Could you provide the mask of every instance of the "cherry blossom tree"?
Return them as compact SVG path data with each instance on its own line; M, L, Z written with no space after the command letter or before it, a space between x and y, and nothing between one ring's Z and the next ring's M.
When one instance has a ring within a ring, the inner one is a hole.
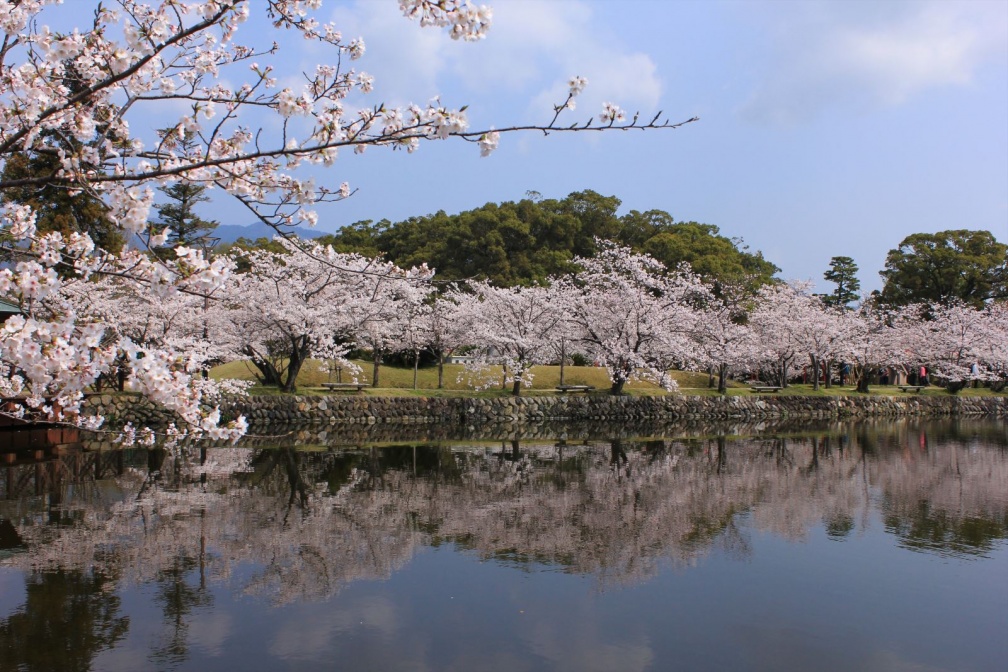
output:
M696 316L688 300L705 291L697 277L685 270L669 273L661 263L649 256L632 253L630 249L605 241L598 241L599 251L595 257L575 259L581 270L572 277L556 280L559 301L566 316L575 326L577 343L593 358L606 368L610 378L612 394L621 394L627 381L639 378L651 379L672 389L675 385L666 373L672 364L687 361L691 358L693 345L689 336Z
M818 296L811 294L811 283L791 285L795 292L794 300L797 308L797 319L792 325L800 347L808 357L814 390L820 390L820 380L825 368L825 375L828 387L831 373L831 362L838 352L847 335L845 327L848 323L838 311L846 310L845 306L830 306Z
M1002 303L992 303L985 308L987 318L984 325L985 335L978 342L978 352L980 359L980 366L986 367L986 377L993 389L1003 390L1008 380L1008 304Z
M411 350L417 355L424 345L419 324L412 324L413 320L419 319L424 310L423 302L429 290L429 284L435 273L424 265L407 270L400 269L391 263L372 260L370 270L359 278L360 303L350 333L356 346L372 352L372 387L378 387L380 378L380 366L385 355L403 348Z
M986 380L992 371L987 365L986 354L992 352L998 341L1004 349L1003 337L991 329L992 311L988 309L979 310L960 302L947 305L930 305L927 311L930 319L917 322L918 342L923 356L930 364L932 375L945 381L946 388L951 392L956 392L966 386L969 380Z
M800 283L781 284L762 286L757 296L757 302L749 320L763 347L765 360L772 365L777 384L783 387L787 385L790 369L799 357L809 356L813 361L813 365L817 366L816 353L821 351L823 346L820 342L822 325L806 325L809 320L818 321L819 315L815 299L808 294L809 285Z
M552 361L554 351L553 344L559 340L556 331L561 315L555 293L551 288L537 286L529 287L497 288L486 282L470 283L471 295L461 305L465 307L462 319L471 326L470 341L478 358L477 365L485 365L491 362L502 365L504 383L512 385L512 395L519 396L522 385L531 386L533 378L531 367Z
M25 314L7 320L0 335L0 395L26 398L18 413L36 419L74 421L83 394L118 358L139 356L132 344L107 334L107 323L91 321L41 300L62 293L64 284L54 268L72 268L77 276L128 276L164 295L178 292L208 295L227 284L230 272L225 260L210 261L200 252L180 245L160 259L148 252L169 240L170 230L151 230L148 221L156 190L182 183L208 187L208 194L224 193L250 214L277 228L317 221L316 205L343 199L353 192L348 180L319 185L298 168L335 165L341 150L360 152L371 146L414 151L425 142L454 138L476 144L481 155L491 154L504 133L534 129L552 133L681 127L662 119L630 117L612 103L586 124L559 121L586 82L576 76L546 123L470 130L464 110L437 102L403 108L356 103L373 92L374 78L350 65L366 53L363 38L345 38L335 26L319 22L322 0L208 0L204 2L165 0L156 5L130 0L96 3L91 23L68 33L50 27L50 18L66 12L53 0L21 0L0 5L4 37L0 45L0 169L16 156L52 170L0 178L0 190L45 188L87 193L105 205L105 215L128 241L138 236L142 243L115 254L96 248L89 234L39 231L32 206L9 202L0 207L0 252L18 254L20 261L0 271L0 293L20 304ZM141 388L156 402L178 408L194 428L217 425L201 415L198 392L181 393L190 381L170 347L144 353L146 373L137 376ZM473 41L485 35L492 13L465 0L400 0L402 12L422 25L445 27L453 38ZM330 62L317 65L300 88L292 86L278 42L244 43L242 25L249 20L268 20L275 31L302 37L328 50ZM243 431L241 418L219 431L235 438Z
M759 342L747 322L745 307L730 288L722 287L721 297L711 292L703 299L691 335L694 341L696 355L692 363L704 370L716 370L718 374L718 394L727 394L727 374L733 369L758 365L760 358Z
M906 339L903 330L897 328L888 314L870 300L863 299L859 308L855 311L846 311L839 314L848 337L838 350L838 357L852 363L852 375L857 382L857 392L868 393L871 374L881 366L894 364L900 361Z
M432 337L431 318L433 307L430 301L432 290L431 280L434 274L425 267L414 269L408 278L398 279L395 286L394 310L397 329L396 348L411 355L413 367L413 389L417 389L418 381L418 370L420 355L430 345Z
M277 238L286 251L281 253L260 249L247 252L248 272L235 275L222 309L229 311L233 337L241 342L241 351L260 372L263 383L277 385L286 391L294 391L301 367L310 357L341 358L360 334L379 333L392 338L398 324L394 319L401 304L401 297L429 279L431 274L426 268L403 271L392 264L353 254L336 253L331 247L317 245L308 250L286 239Z
M433 297L428 310L422 317L422 324L428 346L437 357L438 389L442 389L444 385L444 368L445 358L470 341L470 331L463 316L464 303L469 294L461 291L457 286L451 286Z
M232 337L225 313L216 308L220 298L177 292L162 296L150 291L150 287L127 278L104 276L89 281L68 282L60 298L78 315L90 320L107 324L108 337L123 339L147 348L170 347L185 360L184 371L201 372L205 379L209 367L216 363L233 360L241 355L238 344ZM117 371L121 390L130 374L129 367L120 361Z

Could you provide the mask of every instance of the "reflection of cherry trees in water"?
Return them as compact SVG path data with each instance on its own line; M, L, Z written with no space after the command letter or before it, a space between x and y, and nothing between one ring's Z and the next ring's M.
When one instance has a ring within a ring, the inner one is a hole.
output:
M899 536L901 545L911 549L949 555L985 555L993 549L997 541L1005 538L1008 529L1008 489L1004 481L991 484L991 479L998 476L1008 455L1006 445L1003 441L999 453L990 452L985 436L966 436L945 450L933 450L926 435L921 432L902 445L899 460L888 470L879 470L872 475L881 486L882 496L879 504L887 531ZM992 484L999 488L992 493L989 489Z
M94 656L101 651L110 648L125 636L129 627L129 619L119 615L120 600L113 590L116 580L94 571L68 569L32 572L26 579L26 593L24 606L0 621L0 669L48 672L55 670L73 672L90 670Z
M207 584L205 541L201 539L201 546L196 553L191 549L181 549L174 557L168 558L166 564L158 569L154 581L156 586L154 600L161 607L165 628L160 640L152 649L150 656L155 663L171 665L181 663L188 658L189 620L195 610L210 608L213 604L213 596ZM197 515L205 520L206 511L202 509Z
M529 572L542 565L596 577L601 586L637 582L651 576L660 564L691 565L713 550L738 558L753 553L746 531L756 529L799 541L821 526L835 540L855 535L871 524L873 509L881 512L885 526L905 547L931 552L984 555L1008 534L1008 461L1005 436L978 436L988 425L916 425L844 426L808 435L739 439L716 436L674 440L545 441L393 446L321 450L217 448L127 453L121 470L98 481L62 482L56 525L41 498L0 505L0 515L12 522L22 551L0 561L6 565L72 570L152 584L165 617L166 633L158 654L165 662L184 656L186 620L210 601L207 584L232 580L235 563L251 563L256 572L235 588L280 602L329 596L353 580L387 577L423 547L446 543Z

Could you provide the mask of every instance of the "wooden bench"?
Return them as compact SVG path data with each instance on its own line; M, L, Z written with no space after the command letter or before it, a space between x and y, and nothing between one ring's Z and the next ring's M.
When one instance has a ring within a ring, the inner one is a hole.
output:
M927 386L921 385L900 385L896 387L898 387L901 391L906 392L912 392L918 393Z
M586 393L596 389L595 386L589 385L559 385L555 388L557 392L565 393L570 392L581 392Z
M750 389L754 392L759 393L767 392L765 393L773 393L777 392L782 389L780 386L764 385L750 385Z
M346 390L354 389L359 392L369 385L368 383L333 383L322 383L322 387L331 390L348 389Z

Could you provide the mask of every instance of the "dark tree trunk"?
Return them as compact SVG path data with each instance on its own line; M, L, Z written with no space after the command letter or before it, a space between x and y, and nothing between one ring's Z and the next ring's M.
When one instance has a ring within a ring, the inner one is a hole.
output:
M818 357L810 355L812 372L813 380L813 390L819 391L820 387L819 378L820 376L819 361Z
M869 393L869 371L867 367L861 370L861 374L858 380L856 391L860 393Z
M610 465L616 467L622 467L628 465L628 457L621 440L614 440L611 442L610 455Z
M444 365L444 356L443 352L439 350L438 353L438 383L437 385L438 389L443 389L444 385L443 381Z
M616 396L622 395L624 386L626 381L621 379L613 382L610 389L610 394Z
M286 379L282 387L283 392L292 393L296 391L297 378L302 367L311 352L306 337L300 337L293 340L287 368Z
M831 389L831 379L832 367L833 363L832 359L827 359L825 367L825 389Z
M520 396L521 383L520 379L516 378L513 383L512 392L513 396Z
M418 350L414 352L413 380L413 389L416 390L417 388L418 368L419 356L419 352Z
M726 382L727 368L728 368L726 364L723 363L718 366L718 393L722 395L726 395L727 387Z
M957 394L961 390L967 386L967 381L948 381L945 386L947 391L951 394Z
M564 339L561 339L560 367L559 370L559 385L563 386L565 382L565 361L566 357L565 348L565 343Z
M259 370L260 374L259 380L261 384L268 386L275 386L279 387L281 384L281 377L279 372L273 363L264 358L259 356L256 352L246 347L245 354L249 356L249 360L255 368Z

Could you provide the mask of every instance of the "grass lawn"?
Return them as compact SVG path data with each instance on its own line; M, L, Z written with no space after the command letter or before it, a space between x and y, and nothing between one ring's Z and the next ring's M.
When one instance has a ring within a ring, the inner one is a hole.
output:
M379 388L365 388L364 393L385 396L505 396L510 394L510 387L503 389L498 377L492 387L479 391L475 390L461 364L446 364L444 371L444 389L437 389L437 370L434 366L418 369L417 390L413 390L413 372L411 368L382 365L379 372ZM303 394L346 394L355 392L325 390L320 385L330 380L323 361L311 359L304 364L298 379L298 391ZM610 386L605 368L568 366L565 369L565 383L569 385L593 385L603 394ZM559 381L559 366L539 366L533 368L534 378L532 390L522 388L523 395L554 394ZM704 395L716 395L716 389L707 388L708 376L702 373L676 371L672 374L683 394ZM255 380L254 368L246 361L236 361L215 367L210 374L214 379L231 378ZM815 391L810 385L793 385L775 394L786 395L840 396L855 393L853 386L836 386ZM626 393L632 395L659 395L667 393L658 386L645 382L633 382L625 386ZM754 395L747 384L737 381L729 381L728 395ZM871 394L902 396L915 393L904 393L894 386L871 386ZM361 381L370 383L372 368L371 362L357 361L362 370ZM975 389L966 388L959 395L989 395L996 394L985 388ZM254 394L279 394L276 388L256 386L250 391ZM948 395L942 387L932 387L921 391L922 395Z
M446 364L444 368L444 389L437 390L437 368L432 366L419 369L417 376L417 392L425 395L440 394L451 396L473 392L480 379L471 383L471 378L462 364ZM383 395L413 395L413 369L382 364L379 373L379 389ZM566 366L564 378L567 385L591 385L602 390L610 388L605 368ZM322 384L331 380L322 360L309 360L303 366L298 379L298 389L302 392L323 392ZM534 380L532 390L523 389L523 393L554 392L559 382L559 366L539 366L533 368ZM246 361L236 361L214 367L210 376L216 379L231 378L255 380L254 367ZM707 375L689 372L674 372L673 376L682 388L701 388L706 390ZM652 383L637 382L626 385L628 394L661 394L665 391ZM510 394L510 386L505 391L501 387L498 369L490 374L495 383L480 394L494 396L495 392ZM364 361L355 361L362 369L361 382L371 383L372 363ZM256 386L253 393L269 389Z

